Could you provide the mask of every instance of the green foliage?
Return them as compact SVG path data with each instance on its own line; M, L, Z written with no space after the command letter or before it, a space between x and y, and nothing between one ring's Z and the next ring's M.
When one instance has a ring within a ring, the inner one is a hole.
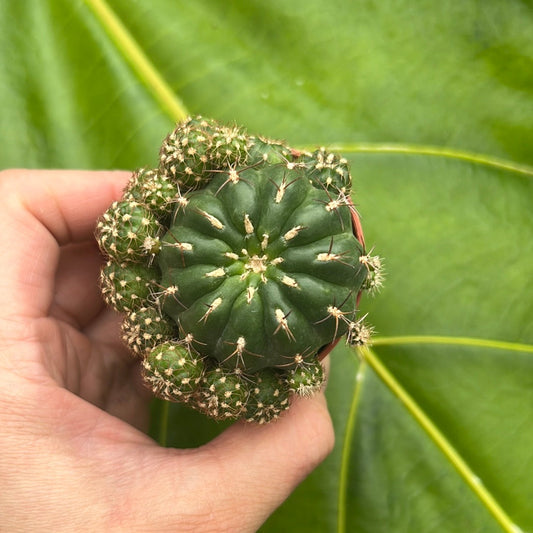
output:
M307 148L324 145L349 157L368 247L375 245L387 260L387 283L379 298L361 301L376 329L374 345L361 362L343 345L333 355L327 395L338 434L334 453L264 526L263 531L438 532L487 532L533 530L531 473L533 429L529 421L533 399L532 216L533 180L532 133L532 3L521 0L464 0L460 2L310 0L255 2L113 0L111 6L138 48L112 24L100 1L30 0L0 3L0 36L2 167L134 168L158 164L152 153L187 105L187 111L245 125L248 129ZM172 408L168 443L192 446L221 430L181 407Z

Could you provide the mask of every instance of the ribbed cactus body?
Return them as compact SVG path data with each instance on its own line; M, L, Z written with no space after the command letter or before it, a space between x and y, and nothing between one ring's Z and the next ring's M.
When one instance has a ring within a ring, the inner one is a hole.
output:
M354 320L357 294L368 273L359 259L363 254L362 246L354 236L351 224L351 207L345 197L332 199L328 192L310 183L305 168L266 164L239 172L233 181L226 172L215 175L206 187L192 195L188 204L177 212L172 225L162 238L159 259L163 287L178 286L179 299L166 298L163 310L179 324L183 334L190 334L201 347L227 369L241 368L251 372L267 367L292 367L298 354L313 358L319 348L345 333L348 321Z
M325 377L319 358L344 334L349 344L362 344L370 335L356 308L362 290L374 291L382 283L381 260L366 253L359 220L351 199L351 178L346 160L323 149L304 154L280 142L246 134L241 127L221 125L214 121L197 116L182 123L163 141L158 169L139 169L133 175L121 201L113 203L97 224L97 240L108 261L100 276L104 301L123 314L123 339L132 352L143 358L144 379L159 397L185 403L216 419L243 419L260 423L272 421L288 408L290 393L309 396L321 388Z

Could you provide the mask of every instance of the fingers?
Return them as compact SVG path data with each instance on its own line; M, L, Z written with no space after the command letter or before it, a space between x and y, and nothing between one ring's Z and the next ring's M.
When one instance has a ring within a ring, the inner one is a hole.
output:
M0 269L2 273L0 280L0 293L5 301L10 301L10 306L0 311L0 316L7 313L11 316L37 317L47 313L54 297L53 284L60 253L60 245L92 239L96 220L121 193L130 173L124 172L48 171L17 170L0 172L0 196L2 203L0 214L0 226L4 229L0 234L0 246L3 252L0 258Z
M2 197L20 206L48 231L59 244L84 240L92 237L96 220L115 199L119 198L130 174L122 171L105 171L49 170L9 170L0 175L0 186L3 193Z
M168 521L161 524L162 529L186 531L254 532L297 486L331 451L335 439L331 421L323 394L319 394L310 399L298 399L279 420L265 425L242 423L235 424L216 439L200 449L184 453L176 450L161 450L160 465L151 465L159 470L152 482L143 487L143 498L152 504L152 517L159 516ZM179 502L186 502L185 507Z

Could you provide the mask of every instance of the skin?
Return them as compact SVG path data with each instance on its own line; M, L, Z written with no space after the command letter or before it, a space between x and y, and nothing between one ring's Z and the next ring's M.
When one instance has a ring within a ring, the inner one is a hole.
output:
M119 317L103 305L98 288L98 273L103 261L93 240L95 221L121 193L130 173L110 172L8 170L0 173L0 300L0 451L0 530L14 532L61 531L168 531L193 532L255 531L306 476L328 455L333 445L333 430L323 394L296 402L278 422L262 426L237 422L211 442L195 450L164 449L147 436L149 394L141 383L139 363L126 352L119 339Z

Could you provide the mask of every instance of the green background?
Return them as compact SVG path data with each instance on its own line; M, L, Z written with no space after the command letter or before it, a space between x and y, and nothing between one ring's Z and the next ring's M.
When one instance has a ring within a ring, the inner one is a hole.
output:
M341 345L333 355L328 397L337 435L335 451L264 525L261 531L446 532L533 531L533 423L533 59L533 3L527 0L373 0L220 1L130 0L0 0L0 167L126 169L155 164L160 140L186 112L244 125L250 132L287 140L294 147L326 146L339 148L350 160L355 184L354 200L362 216L367 243L386 259L387 281L382 293L361 303L376 331L372 350L356 354ZM174 405L170 414L170 444L188 446L203 443L222 428Z

